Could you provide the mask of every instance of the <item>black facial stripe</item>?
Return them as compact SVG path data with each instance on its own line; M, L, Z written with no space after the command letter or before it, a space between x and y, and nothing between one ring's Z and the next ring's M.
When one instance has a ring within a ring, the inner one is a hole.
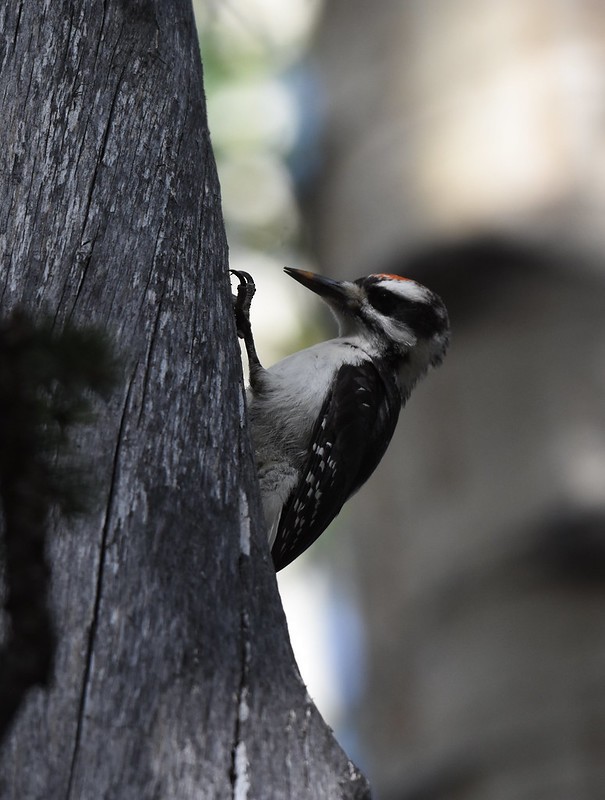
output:
M369 285L366 290L369 303L380 313L408 326L414 333L423 338L429 338L437 333L442 332L447 326L446 316L439 313L439 305L430 303L412 300L404 297L378 285Z
M402 298L398 297L392 292L378 286L367 286L367 294L368 300L372 306L382 314L389 316L393 316L402 302Z

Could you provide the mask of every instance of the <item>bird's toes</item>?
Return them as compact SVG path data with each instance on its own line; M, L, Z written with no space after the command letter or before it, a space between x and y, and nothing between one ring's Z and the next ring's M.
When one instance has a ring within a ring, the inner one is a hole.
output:
M236 314L236 320L241 315L248 320L250 307L252 300L256 291L256 287L252 278L248 273L240 270L230 270L230 273L236 276L239 282L237 289L237 295L233 296L234 307ZM238 321L238 332L240 328Z
M255 293L256 289L253 279L248 273L240 270L230 270L230 273L238 279L237 294L232 296L238 334L240 338L244 338L250 328L250 322L249 315L251 303Z

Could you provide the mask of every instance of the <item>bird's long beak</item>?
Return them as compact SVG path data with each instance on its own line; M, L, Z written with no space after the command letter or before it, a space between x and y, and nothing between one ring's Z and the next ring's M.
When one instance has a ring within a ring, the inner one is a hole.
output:
M341 282L312 272L286 267L284 272L309 289L320 296L331 305L335 305L341 307L350 305L352 299L352 288L355 286L349 282Z

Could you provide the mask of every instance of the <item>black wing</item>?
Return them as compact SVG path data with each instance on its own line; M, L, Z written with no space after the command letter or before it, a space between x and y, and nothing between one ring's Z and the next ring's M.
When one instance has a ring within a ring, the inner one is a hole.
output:
M308 456L301 472L301 478L284 505L272 551L275 568L279 570L288 565L314 542L337 515L346 501L368 479L382 458L395 429L401 405L401 396L396 382L379 363L367 361L356 366L345 365L340 368L333 387L326 398L311 437Z

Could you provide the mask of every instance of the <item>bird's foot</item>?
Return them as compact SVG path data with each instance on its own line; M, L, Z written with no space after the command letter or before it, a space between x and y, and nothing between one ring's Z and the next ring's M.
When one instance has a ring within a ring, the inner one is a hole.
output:
M256 289L253 279L248 273L240 270L230 270L230 273L236 277L240 281L237 290L237 294L233 296L233 303L236 320L237 331L239 337L245 339L251 330L250 317L250 308Z

